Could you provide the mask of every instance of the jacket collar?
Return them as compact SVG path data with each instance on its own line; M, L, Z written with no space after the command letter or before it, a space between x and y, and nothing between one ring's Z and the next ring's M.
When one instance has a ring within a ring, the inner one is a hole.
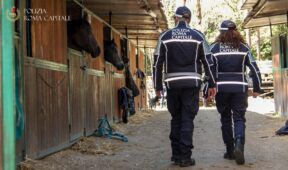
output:
M189 28L189 25L184 21L179 21L176 26L175 28Z

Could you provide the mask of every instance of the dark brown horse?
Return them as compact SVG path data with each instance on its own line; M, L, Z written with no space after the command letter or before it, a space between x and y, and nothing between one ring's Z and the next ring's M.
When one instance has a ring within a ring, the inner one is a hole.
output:
M130 71L129 66L127 63L125 66L125 81L126 87L130 89L132 91L133 95L133 97L135 97L139 95L140 93L139 89L136 84Z
M91 27L89 23L86 19L81 19L72 20L67 23L67 31L68 43L68 47L76 50L81 51L83 50L91 54L92 57L95 58L100 55L100 49L98 44L92 32Z
M104 43L104 55L105 61L109 62L115 66L118 70L123 70L124 68L124 64L120 56L118 51L117 46L114 41L114 39L112 40L105 40Z

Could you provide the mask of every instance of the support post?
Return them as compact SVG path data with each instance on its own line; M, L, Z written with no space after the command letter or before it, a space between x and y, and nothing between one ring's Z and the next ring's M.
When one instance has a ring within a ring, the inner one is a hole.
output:
M287 30L288 28L288 12L287 10L286 17L286 22L287 20L286 24Z
M269 17L269 21L270 31L270 36L272 39L273 35L272 26L270 18Z
M10 11L13 6L14 0L4 0L1 5L2 5L1 23L2 31L1 39L2 57L2 63L1 61L2 67L2 102L3 120L2 124L3 128L3 134L2 138L3 142L3 170L15 170L15 117L14 119L15 113L15 82L14 64L15 66L14 59L14 55L13 38L14 30L13 23L6 14L6 11Z
M145 70L144 71L145 75L147 75L147 57L146 46L144 46L144 59L145 67L144 65Z
M136 41L137 50L136 59L136 67L138 70L139 66L139 38L137 34Z

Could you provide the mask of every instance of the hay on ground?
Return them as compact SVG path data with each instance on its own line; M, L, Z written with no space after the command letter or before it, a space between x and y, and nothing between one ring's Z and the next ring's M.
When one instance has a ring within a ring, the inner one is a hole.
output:
M78 151L82 153L96 155L100 154L109 155L113 155L115 152L116 151L120 149L119 146L116 145L111 143L112 142L103 141L100 143L96 143L95 138L84 138L72 146L72 150Z

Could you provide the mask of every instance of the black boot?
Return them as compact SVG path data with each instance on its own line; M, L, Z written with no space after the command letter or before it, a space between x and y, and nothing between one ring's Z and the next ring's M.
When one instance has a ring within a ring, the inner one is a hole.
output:
M225 158L223 159L234 160L235 158L234 153L232 152L225 152L223 157Z
M172 156L171 159L172 163L173 161L175 165L180 165L180 161L181 163L180 158Z
M191 158L189 159L184 159L180 161L180 167L187 167L192 166L196 164L195 159Z
M243 165L245 163L244 152L244 145L241 141L241 139L236 139L235 144L235 148L234 152L235 160L238 165Z
M226 147L226 152L225 152L223 157L225 158L223 159L234 160L235 159L234 152L234 144Z

